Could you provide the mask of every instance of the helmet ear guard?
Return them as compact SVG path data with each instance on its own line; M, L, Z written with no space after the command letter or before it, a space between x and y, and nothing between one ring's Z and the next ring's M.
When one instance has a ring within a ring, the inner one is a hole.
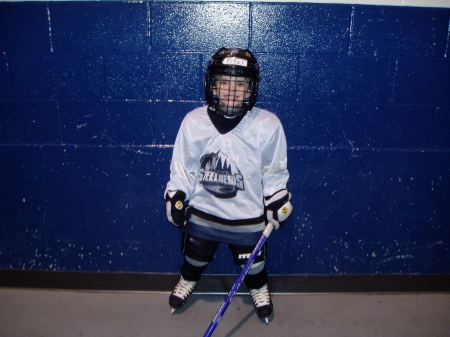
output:
M232 48L221 48L213 55L209 61L205 77L205 99L210 108L223 117L232 118L240 116L252 109L256 102L258 92L259 74L259 66L256 59L250 50L246 49ZM243 77L247 83L246 93L239 105L233 106L229 106L223 103L221 104L216 83L219 75L228 76L230 81Z

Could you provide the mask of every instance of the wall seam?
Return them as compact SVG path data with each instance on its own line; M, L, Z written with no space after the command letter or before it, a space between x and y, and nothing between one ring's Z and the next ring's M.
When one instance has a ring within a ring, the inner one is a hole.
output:
M2 53L2 57L4 61L5 68L7 81L8 95L8 99L13 99L12 92L11 80L10 75L10 69L9 65L8 58L6 51L3 51Z
M60 145L64 145L64 141L62 129L63 128L61 115L60 108L59 100L57 98L55 102L57 115L59 132L60 140Z
M248 26L248 39L247 46L248 44L248 49L252 50L253 46L252 44L253 30L252 20L253 18L253 5L254 4L250 3L248 4L249 8L248 21L249 19Z
M146 34L148 46L147 51L151 51L153 50L152 41L152 10L151 5L148 1L146 4L146 9L147 29Z
M448 30L447 35L447 39L445 48L444 53L444 58L448 58L450 39L450 15L449 17Z
M199 63L199 72L198 70L199 78L199 82L198 80L199 86L199 97L198 95L199 102L202 102L203 100L202 94L203 84L204 83L203 79L204 73L203 69L204 59L204 55L201 53L199 53L198 61Z

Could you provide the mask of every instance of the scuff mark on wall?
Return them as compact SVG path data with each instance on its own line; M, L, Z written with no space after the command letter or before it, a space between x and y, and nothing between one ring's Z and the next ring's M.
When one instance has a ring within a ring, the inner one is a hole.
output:
M50 52L53 53L54 51L53 43L52 28L51 16L50 7L49 3L47 3L46 7L47 13L48 25L48 29L50 48Z
M349 44L347 56L353 56L352 45L354 33L355 12L355 6L352 6L351 16L350 20L349 33Z

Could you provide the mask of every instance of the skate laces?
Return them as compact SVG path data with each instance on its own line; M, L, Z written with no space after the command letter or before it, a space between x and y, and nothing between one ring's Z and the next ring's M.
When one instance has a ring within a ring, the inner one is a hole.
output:
M265 284L265 285L258 289L250 289L250 294L256 307L264 306L266 305L270 305L271 303L270 295L267 284Z
M175 287L172 293L174 295L184 300L185 299L191 294L195 287L197 283L196 281L188 281L181 277L179 281Z

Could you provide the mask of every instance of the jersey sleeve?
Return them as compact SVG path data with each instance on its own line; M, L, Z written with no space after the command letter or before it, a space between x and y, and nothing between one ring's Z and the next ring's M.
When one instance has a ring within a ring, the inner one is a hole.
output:
M287 167L287 144L285 134L281 122L276 118L276 125L273 132L266 143L262 152L262 183L264 196L270 196L281 189L285 189L289 177L289 173Z
M168 190L182 190L186 195L186 199L189 199L192 193L194 186L194 182L198 168L196 166L198 165L192 152L194 148L189 142L190 136L189 123L186 117L182 123L178 132L174 145L170 167L170 179L166 186L164 196Z

